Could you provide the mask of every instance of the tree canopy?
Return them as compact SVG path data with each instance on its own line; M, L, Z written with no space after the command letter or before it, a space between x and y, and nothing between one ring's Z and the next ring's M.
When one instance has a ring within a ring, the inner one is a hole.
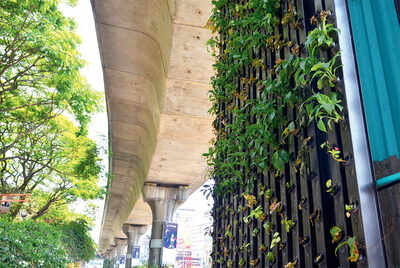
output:
M66 267L68 260L66 251L62 243L62 233L55 226L40 222L35 222L31 220L27 220L22 222L11 222L8 218L0 217L0 267L45 267L47 268Z
M55 206L62 206L78 199L94 199L102 196L103 190L97 185L101 169L96 142L87 137L87 125L92 114L100 110L101 94L92 90L80 72L84 64L77 49L80 40L75 31L75 24L73 20L64 16L58 7L60 0L1 0L0 5L0 193L32 193L32 202L24 207L33 219L41 217ZM16 216L23 205L12 206L12 216ZM70 5L76 2L69 0Z
M0 267L45 267L47 268L66 267L68 263L82 261L88 261L95 256L96 248L92 239L89 235L90 228L86 221L81 219L57 224L30 220L18 221L12 221L7 217L0 217Z

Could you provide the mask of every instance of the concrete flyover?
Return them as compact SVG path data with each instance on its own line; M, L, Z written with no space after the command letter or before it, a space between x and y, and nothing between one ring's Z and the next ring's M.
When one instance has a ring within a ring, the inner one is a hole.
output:
M149 206L144 200L142 192L145 182L151 182L153 186L162 185L168 188L172 186L187 185L192 192L206 180L206 165L201 154L207 151L212 134L210 116L206 113L209 107L208 98L213 60L207 51L205 44L211 34L204 26L211 12L211 1L187 0L92 0L103 70L109 119L111 158L110 164L111 178L103 218L100 242L100 253L110 252L115 238L126 238L122 231L123 224L142 226L152 223L152 212Z

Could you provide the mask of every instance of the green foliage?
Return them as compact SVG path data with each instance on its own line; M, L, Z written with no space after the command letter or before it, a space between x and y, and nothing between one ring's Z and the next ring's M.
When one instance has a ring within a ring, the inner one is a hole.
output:
M334 43L334 35L340 31L336 28L335 28L333 24L328 24L326 23L329 12L325 12L327 11L321 13L320 19L321 23L313 30L309 34L305 43L312 57L316 57L318 52L318 48L330 48ZM313 16L313 22L318 23L318 19Z
M89 234L90 228L85 220L78 220L69 222L61 226L62 234L62 240L64 247L68 253L69 259L73 262L84 261L88 261L95 257L96 249L94 242Z
M14 222L4 217L0 217L0 266L12 268L15 267L45 267L49 268L66 267L67 263L67 255L64 249L61 240L61 233L55 226L40 222L35 222L31 220L27 220L20 222Z
M332 122L337 123L343 119L342 111L344 106L340 105L341 101L338 97L336 93L333 92L329 95L318 93L314 94L303 103L305 107L309 121L313 120L317 121L317 126L321 131L328 132L324 121L326 121L330 130L332 127Z
M285 60L278 59L276 64L266 79L259 79L252 75L246 76L242 73L243 67L267 69L261 58L252 52L266 46L272 50L288 47L289 43L274 35L274 29L280 21L277 11L280 5L280 1L253 1L240 4L234 4L227 1L213 1L215 9L208 23L208 28L221 34L213 38L209 42L216 60L214 67L217 73L211 80L213 88L210 92L211 107L210 112L216 116L214 123L216 139L212 141L213 146L204 154L211 169L211 176L219 178L214 188L215 194L231 192L238 183L250 190L258 173L273 171L278 178L289 161L289 154L286 149L285 145L290 136L296 136L300 129L315 121L321 131L327 132L329 127L343 119L341 101L337 93L326 94L322 91L313 90L313 81L316 80L318 90L322 90L327 87L334 87L337 79L336 72L341 67L337 63L338 53L328 60L319 57L317 53L313 53L308 57L303 57L294 53ZM310 52L323 48L331 48L334 44L332 35L337 29L326 23L327 14L322 12L320 26L309 34L306 46ZM299 106L298 117L289 121L285 110ZM259 92L257 99L250 99L249 93L251 88L256 88ZM291 5L290 18L287 23L296 21L296 12ZM312 93L311 97L306 98L307 91L311 88ZM223 8L233 12L219 12ZM230 118L226 117L226 112L231 114ZM233 13L234 19L227 18ZM247 31L242 31L244 26Z
M274 226L273 225L271 222L268 221L263 224L263 228L264 228L267 234L268 234L273 231Z
M281 224L284 225L286 232L290 232L290 231L293 227L295 224L296 223L292 220L287 218L287 217L286 215L283 219L282 217Z
M343 65L337 65L337 61L336 63L337 58L340 54L340 52L338 52L332 58L329 62L319 62L313 65L311 69L314 72L312 78L317 78L317 86L320 90L327 86L332 87L334 87L337 80L336 71Z
M246 223L247 223L252 219L260 219L263 215L264 214L261 206L258 206L258 207L252 210L251 210L249 215L245 217L243 217L243 221Z
M274 263L275 261L275 256L273 252L272 251L268 251L267 256L266 255L267 260L271 263Z
M294 172L306 173L310 137L303 137L303 142L295 153L288 151L288 144L312 124L323 132L327 132L344 118L341 97L336 87L340 67L340 55L334 42L338 29L328 22L329 12L322 11L319 18L313 18L316 28L310 31L304 44L295 44L276 33L280 27L289 25L296 29L301 28L300 21L304 19L299 17L295 7L291 2L281 7L282 2L278 0L254 0L234 2L226 0L213 0L214 9L207 25L214 34L208 44L216 61L214 65L215 75L211 78L212 90L208 93L212 105L209 111L215 118L213 124L215 136L208 151L204 155L210 168L210 176L215 178L214 197L223 198L226 194L237 193L238 189L244 189L242 194L251 212L242 219L245 224L250 224L253 219L264 220L267 215L277 214L287 233L296 225L294 220L289 219L282 213L283 205L266 186L259 183L260 175L267 176L269 180L280 179L289 167L289 160L294 162ZM267 233L273 233L267 257L270 262L276 261L272 249L276 247L283 248L281 236L270 221L262 223ZM321 212L319 208L315 208L309 219L312 225L321 220ZM257 205L262 197L268 200L269 212ZM258 53L266 50L276 62L274 66L269 62L270 58ZM286 190L291 191L296 185L286 181ZM307 202L303 198L298 209L303 210ZM287 52L292 53L284 59L275 58ZM294 267L298 261L288 262L287 267ZM257 197L253 195L255 186L258 185ZM243 241L241 249L250 244ZM260 230L254 227L252 235ZM239 212L244 212L244 207L240 206ZM304 237L303 244L310 239ZM337 161L342 158L335 154Z
M67 263L82 261L88 261L94 257L96 249L94 243L89 234L90 228L85 220L72 221L61 224L48 223L30 220L25 220L21 222L13 221L9 218L5 217L0 217L0 266L3 267L66 267Z
M73 114L81 126L80 133L86 133L86 126L92 112L98 110L99 95L90 89L84 78L78 73L84 64L77 50L77 46L81 41L74 31L75 24L71 19L64 17L58 7L60 0L2 0L0 4L0 51L2 56L0 60L0 120L15 120L28 122L32 124L41 120L46 120L50 117L63 111L67 111Z
M336 226L335 226L330 229L330 233L332 238L332 243L334 243L338 241L340 241L340 240L342 236L342 229L340 227Z
M359 252L357 243L355 237L349 237L348 239L342 242L336 247L335 251L335 255L337 255L337 251L342 247L346 245L348 246L349 250L349 255L348 260L351 262L356 262L359 260L360 256L360 252Z
M71 19L64 17L58 6L62 0L0 0L0 171L0 193L32 193L32 203L27 206L19 204L12 207L11 215L16 216L21 208L25 208L33 219L40 217L56 206L62 206L78 199L88 200L102 197L104 191L96 185L101 171L97 145L87 137L87 125L93 113L100 110L100 95L92 90L80 73L84 63L76 49L80 42L79 37L74 33L75 23ZM72 116L79 126L67 119L64 115ZM77 1L65 1L73 4Z
M280 236L278 232L275 232L273 235L270 246L271 251L274 247L275 247L281 243L281 240Z
M36 131L18 142L9 152L14 157L0 162L0 166L6 167L0 170L1 192L27 192L32 193L32 202L26 204L13 207L12 214L16 215L21 208L25 209L32 218L37 218L48 212L52 207L67 204L80 199L88 200L102 197L103 191L97 184L100 171L99 160L95 143L84 135L76 136L77 128L69 120L59 115L46 125L39 127L40 135L36 135Z

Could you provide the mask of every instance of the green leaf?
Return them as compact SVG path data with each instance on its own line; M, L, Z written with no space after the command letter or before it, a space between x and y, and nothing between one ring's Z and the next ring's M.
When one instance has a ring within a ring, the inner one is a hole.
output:
M272 157L272 164L276 170L282 170L287 162L289 161L289 155L285 150L281 150L275 152Z
M295 129L295 124L293 121L289 123L288 128L290 132L293 132Z
M322 78L318 79L317 84L318 89L321 90L324 88L324 80L325 79Z
M342 236L342 229L340 227L336 226L335 226L330 229L330 233L332 238L332 243L334 243L340 240Z
M275 261L275 256L273 252L272 251L268 251L267 255L266 257L269 262L274 263Z
M319 129L324 132L328 132L327 131L326 127L322 119L320 119L319 121L318 119L317 125L318 129Z

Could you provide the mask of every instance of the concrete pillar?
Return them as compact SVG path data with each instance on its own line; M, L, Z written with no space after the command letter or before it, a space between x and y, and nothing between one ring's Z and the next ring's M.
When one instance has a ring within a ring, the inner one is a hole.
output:
M106 253L104 253L102 257L103 257L103 268L109 268L108 263L109 265L109 256L107 251Z
M110 254L109 252L110 259L110 263L109 267L112 268L116 267L115 266L116 254L116 245L112 245L110 248Z
M127 241L127 239L125 238L117 238L115 239L116 247L116 261L117 259L115 266L117 268L119 268L119 262L121 257L123 253L123 249Z
M144 200L148 203L151 208L153 217L149 256L149 267L160 267L162 263L163 233L163 226L165 222L171 222L172 220L173 214L178 206L186 200L187 196L186 186L158 186L155 184L145 184L143 191Z
M105 267L109 268L113 268L113 258L114 258L113 254L114 254L112 249L110 248L107 255L107 266Z
M128 238L127 243L127 250L125 268L131 268L132 266L132 251L134 246L138 246L139 244L139 237L145 233L147 229L147 225L141 225L123 224L123 228L122 229L124 233L127 237Z

